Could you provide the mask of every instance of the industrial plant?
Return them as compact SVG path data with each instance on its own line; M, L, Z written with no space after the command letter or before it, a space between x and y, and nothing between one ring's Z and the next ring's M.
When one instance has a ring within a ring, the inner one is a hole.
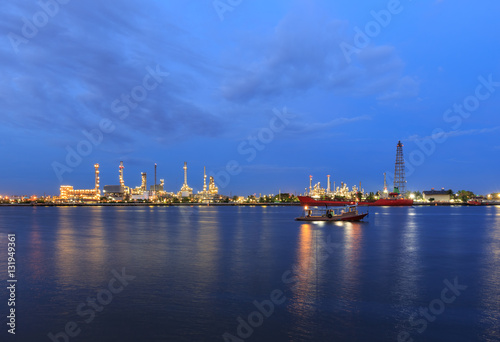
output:
M157 180L157 163L154 164L154 176L152 184L148 184L148 176L146 172L140 172L140 184L136 186L127 185L125 179L125 166L122 160L117 166L117 183L103 186L101 191L99 163L94 164L94 187L89 189L76 189L71 185L61 185L59 196L0 196L0 204L29 203L75 204L120 203L156 203L160 204L191 203L233 203L237 204L296 203L313 203L329 201L335 201L336 205L349 204L354 201L360 205L403 205L424 204L441 205L454 204L481 205L498 204L500 200L500 194L494 192L485 196L477 196L473 192L462 190L455 192L450 189L416 191L408 192L405 171L405 162L403 152L403 144L398 140L396 151L392 189L387 185L387 174L383 173L383 188L375 192L367 192L360 184L350 187L343 181L337 186L331 175L326 175L326 188L319 182L313 184L313 176L309 175L309 185L302 194L281 193L281 189L278 195L270 194L254 194L246 197L240 196L226 196L219 194L219 188L215 182L214 177L207 175L207 169L203 166L203 181L202 190L195 192L193 188L188 185L188 164L184 161L183 170L183 182L175 191L167 191L164 178Z
M343 181L338 188L333 181L333 191L331 188L331 182L330 175L327 175L327 185L326 189L321 187L321 183L319 182L313 185L312 181L313 177L311 174L309 177L309 188L305 190L305 195L315 199L324 198L359 199L368 197L368 195L361 186L361 181L358 188L355 184L351 189ZM389 192L387 184L387 180L386 173L383 173L384 177L384 185L382 191L377 191L376 195L374 195L375 199L385 199L391 197L404 197L406 194L406 184L405 167L403 151L403 144L399 140L396 149L396 156L393 191Z
M95 164L95 187L92 189L73 189L73 186L67 185L60 186L60 195L54 198L54 203L88 203L104 201L142 201L165 202L167 199L171 201L183 201L186 199L204 203L208 203L222 199L218 192L218 188L212 176L209 177L209 182L207 187L207 180L206 167L204 167L203 176L203 190L193 195L193 189L188 185L187 178L187 162L184 162L184 182L178 192L167 192L164 188L164 179L160 179L159 185L157 182L157 163L155 166L154 184L150 186L149 191L147 185L147 172L141 172L141 184L133 188L125 185L124 172L125 167L123 161L120 161L118 168L118 184L114 185L104 185L102 193L100 189L99 170L99 164Z
M95 172L95 185L94 189L74 189L73 186L65 185L60 186L60 196L55 198L54 202L59 203L74 201L81 202L99 202L101 197L100 194L99 166L99 165L100 164L94 164Z

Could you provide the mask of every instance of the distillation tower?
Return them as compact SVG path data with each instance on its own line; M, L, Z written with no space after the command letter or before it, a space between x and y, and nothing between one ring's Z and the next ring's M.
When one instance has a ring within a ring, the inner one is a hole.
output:
M184 162L184 168L183 166L184 172L184 183L181 188L180 192L180 196L183 197L190 197L188 196L192 195L192 188L189 187L187 183L187 162Z
M124 188L125 184L124 185L123 170L124 168L123 161L120 161L119 172L119 182L121 187Z
M147 189L147 173L143 172L141 174L141 178L142 182L141 183L141 187L142 191L146 191Z
M100 199L100 184L99 169L99 165L97 162L94 166L95 170L95 194L96 198Z

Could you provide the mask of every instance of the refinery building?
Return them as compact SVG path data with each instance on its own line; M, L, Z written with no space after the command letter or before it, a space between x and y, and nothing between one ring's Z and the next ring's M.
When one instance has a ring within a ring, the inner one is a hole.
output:
M184 162L184 182L177 193L165 191L165 184L164 179L160 179L160 184L157 183L157 164L155 164L154 184L150 186L148 191L147 180L147 173L141 172L141 185L134 188L125 185L124 174L124 166L123 161L120 161L118 172L119 184L113 185L105 185L101 195L99 176L99 164L95 164L95 185L94 189L74 189L73 186L65 185L60 186L60 195L56 198L56 202L61 203L98 203L103 196L107 201L146 201L163 202L170 198L184 199L188 198L205 203L209 203L222 197L218 193L218 188L215 183L214 178L210 176L207 184L206 168L204 166L203 183L203 190L194 195L193 190L188 184L187 179L187 162Z

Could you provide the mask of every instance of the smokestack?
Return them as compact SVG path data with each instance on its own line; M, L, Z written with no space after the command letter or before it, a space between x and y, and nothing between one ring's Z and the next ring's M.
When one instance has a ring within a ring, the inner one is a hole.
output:
M330 176L331 175L327 175L327 193L330 193L331 189Z
M120 184L123 188L124 186L123 171L124 167L123 165L123 161L120 161L119 172L119 178Z
M96 195L99 194L100 194L100 187L99 170L99 164L97 163L94 165L95 169L95 187Z
M184 162L184 168L183 166L184 172L184 184L187 185L187 162Z
M155 162L155 179L154 190L154 194L156 194L157 180L157 165Z
M309 190L310 194L312 190L312 177L314 176L311 175L309 176L310 180Z

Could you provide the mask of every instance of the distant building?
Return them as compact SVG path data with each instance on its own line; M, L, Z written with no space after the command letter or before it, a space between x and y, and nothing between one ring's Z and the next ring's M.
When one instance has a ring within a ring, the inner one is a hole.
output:
M451 198L451 196L450 191L442 189L443 190L436 190L432 189L429 191L423 191L423 199L427 201L429 201L432 197L434 200L432 201L437 202L450 202Z
M59 202L87 202L98 201L100 197L98 192L94 189L73 189L73 186L62 185L64 186L60 186L60 195L56 201Z
M135 201L136 200L149 200L149 196L148 192L145 192L141 194L133 194L131 195L131 199Z
M120 185L105 185L103 189L103 195L108 198L114 200L123 200L125 196L126 192L126 190L124 186Z
M203 202L209 202L213 200L218 197L218 188L215 183L214 179L211 175L209 178L209 184L207 189L207 182L206 167L204 167L204 181L203 190L198 192L197 198L201 200Z
M99 168L99 164L94 164L95 172L95 185L94 189L74 189L73 186L65 185L60 185L60 196L54 198L54 201L58 203L75 202L94 202L99 201L100 197L100 191Z
M164 191L164 180L162 179L160 179L160 184L155 185L151 185L150 187L150 191L153 192L160 192L160 193Z
M213 176L210 176L209 179L209 193L212 195L217 195L218 193L218 188L215 183Z

